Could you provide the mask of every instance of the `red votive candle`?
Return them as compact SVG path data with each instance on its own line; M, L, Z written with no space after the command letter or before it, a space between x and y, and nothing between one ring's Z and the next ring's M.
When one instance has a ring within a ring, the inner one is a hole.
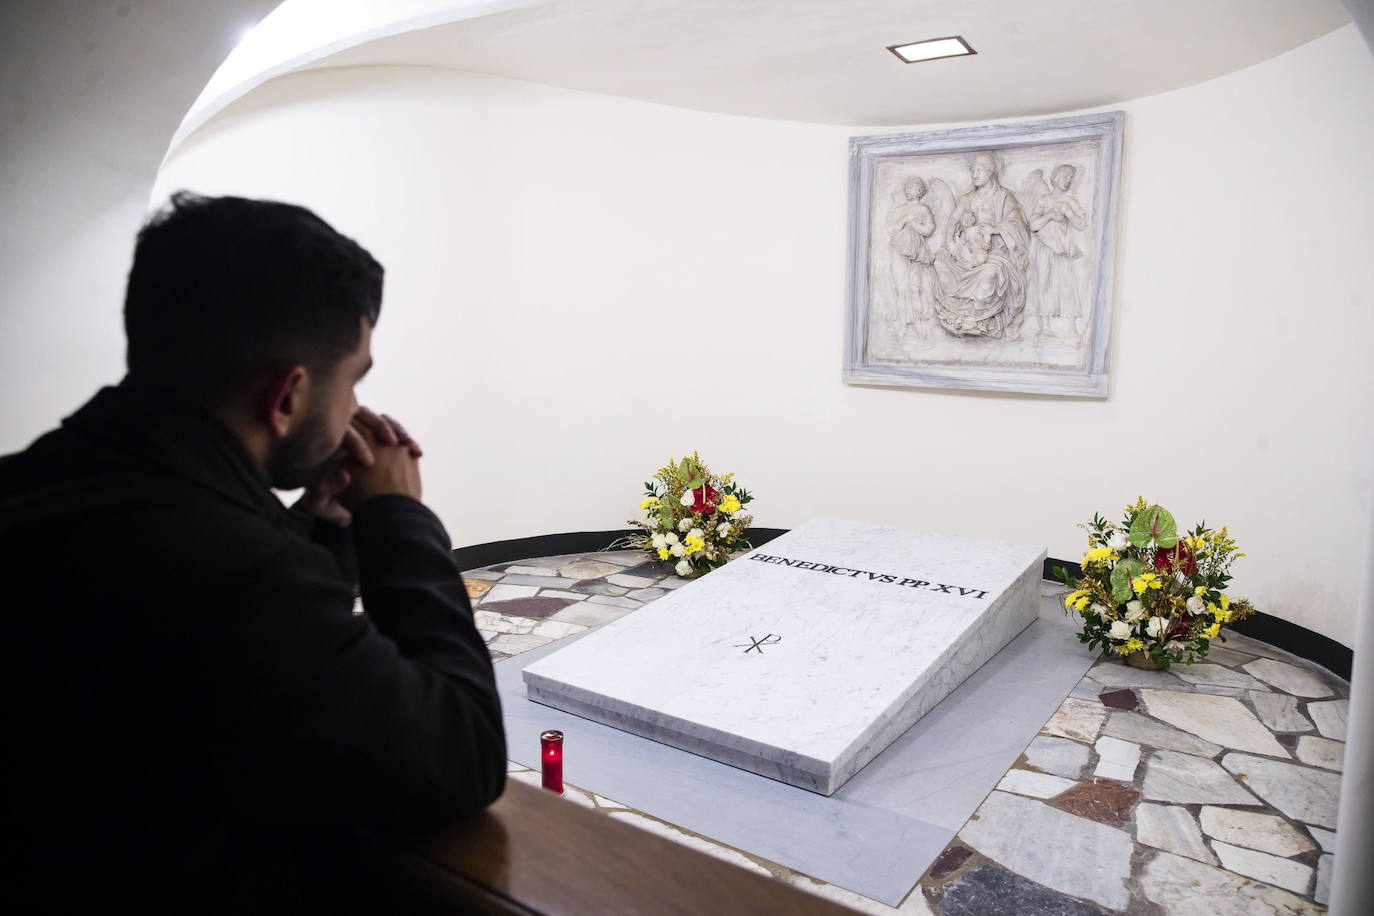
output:
M547 730L540 734L542 787L550 791L561 795L564 791L563 782L563 732L556 730Z

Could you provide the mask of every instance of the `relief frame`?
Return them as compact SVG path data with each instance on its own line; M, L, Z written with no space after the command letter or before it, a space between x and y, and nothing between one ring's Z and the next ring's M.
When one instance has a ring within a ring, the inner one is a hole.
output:
M850 138L848 285L844 382L857 385L948 388L1085 397L1107 397L1116 218L1124 112L1117 111L1047 120Z

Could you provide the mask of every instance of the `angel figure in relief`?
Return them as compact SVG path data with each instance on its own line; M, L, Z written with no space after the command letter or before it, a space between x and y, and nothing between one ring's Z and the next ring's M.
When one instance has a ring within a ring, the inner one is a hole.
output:
M970 165L971 189L956 199L947 184L937 179L931 181L932 206L945 226L944 245L934 257L934 314L945 329L956 336L1016 339L1025 304L1030 230L1020 206L1012 192L1000 184L997 162L991 153L979 153Z
M918 176L910 176L903 183L902 200L895 205L888 219L889 243L893 250L891 274L896 293L897 313L892 319L898 335L904 327L911 329L918 338L925 338L927 322L933 315L930 291L933 280L931 266L934 257L929 242L936 229L932 210L921 201L927 194L927 184Z
M1069 192L1076 174L1075 166L1062 163L1052 171L1050 181L1044 181L1042 169L1032 172L1023 186L1022 197L1030 214L1029 226L1034 236L1032 247L1032 278L1028 309L1035 318L1041 335L1055 335L1056 319L1067 319L1063 324L1080 338L1086 333L1089 315L1089 303L1083 292L1082 275L1083 251L1076 238L1087 226L1086 211Z

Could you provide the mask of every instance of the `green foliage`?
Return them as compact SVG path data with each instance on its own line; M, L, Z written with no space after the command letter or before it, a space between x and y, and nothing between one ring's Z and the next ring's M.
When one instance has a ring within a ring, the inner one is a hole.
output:
M1128 557L1118 562L1110 574L1111 594L1116 601L1123 602L1130 600L1133 595L1131 580L1145 571L1144 565L1139 559Z
M1170 549L1176 546L1179 541L1176 522L1172 515L1158 505L1152 505L1136 515L1130 526L1129 537L1132 545L1138 549L1143 549L1153 544L1165 549Z

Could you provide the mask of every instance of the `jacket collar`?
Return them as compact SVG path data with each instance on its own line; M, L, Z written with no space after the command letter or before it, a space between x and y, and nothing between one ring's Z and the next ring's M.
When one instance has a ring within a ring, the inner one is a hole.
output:
M253 511L284 522L286 511L237 437L205 409L166 387L126 377L118 386L103 388L82 408L62 422L67 429L150 467L199 485Z

